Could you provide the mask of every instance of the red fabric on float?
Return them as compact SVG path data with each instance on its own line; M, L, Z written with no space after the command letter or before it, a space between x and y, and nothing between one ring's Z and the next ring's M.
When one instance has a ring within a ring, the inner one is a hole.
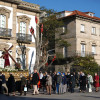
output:
M4 67L9 66L10 66L9 56L8 53L5 53L3 59L5 59L5 62Z

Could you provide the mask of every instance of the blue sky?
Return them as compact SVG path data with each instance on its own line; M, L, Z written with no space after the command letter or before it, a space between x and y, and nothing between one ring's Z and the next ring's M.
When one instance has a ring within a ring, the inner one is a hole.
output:
M78 10L84 12L88 12L88 11L96 13L95 14L95 16L100 17L100 0L22 0L24 1L36 4L40 5L40 7L43 6L47 8L48 9L53 9L58 12L61 11L67 10L68 11Z

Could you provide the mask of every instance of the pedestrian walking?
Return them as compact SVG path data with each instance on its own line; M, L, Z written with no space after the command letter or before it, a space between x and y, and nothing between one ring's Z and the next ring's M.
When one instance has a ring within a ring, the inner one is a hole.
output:
M37 72L37 69L35 69L34 72L32 79L33 87L34 88L33 95L38 94L39 94L38 88L37 85L39 81L39 76Z

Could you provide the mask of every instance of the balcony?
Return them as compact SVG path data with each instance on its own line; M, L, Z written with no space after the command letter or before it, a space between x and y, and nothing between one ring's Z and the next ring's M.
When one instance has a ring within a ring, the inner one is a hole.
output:
M30 44L32 41L32 35L28 34L21 33L17 33L17 42L19 43L23 43Z
M77 51L76 52L76 56L86 57L87 56L96 56L97 54L92 52L88 52L84 51L85 52Z
M11 37L11 33L12 29L2 28L0 26L0 39L10 39Z

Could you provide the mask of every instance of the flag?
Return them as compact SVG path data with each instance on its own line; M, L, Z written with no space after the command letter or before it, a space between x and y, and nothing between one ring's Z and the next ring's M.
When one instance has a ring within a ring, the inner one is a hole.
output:
M35 21L37 25L38 20L37 16L35 16Z
M34 33L34 29L35 28L31 27L30 31L33 36Z
M41 24L41 33L43 33L43 24Z

